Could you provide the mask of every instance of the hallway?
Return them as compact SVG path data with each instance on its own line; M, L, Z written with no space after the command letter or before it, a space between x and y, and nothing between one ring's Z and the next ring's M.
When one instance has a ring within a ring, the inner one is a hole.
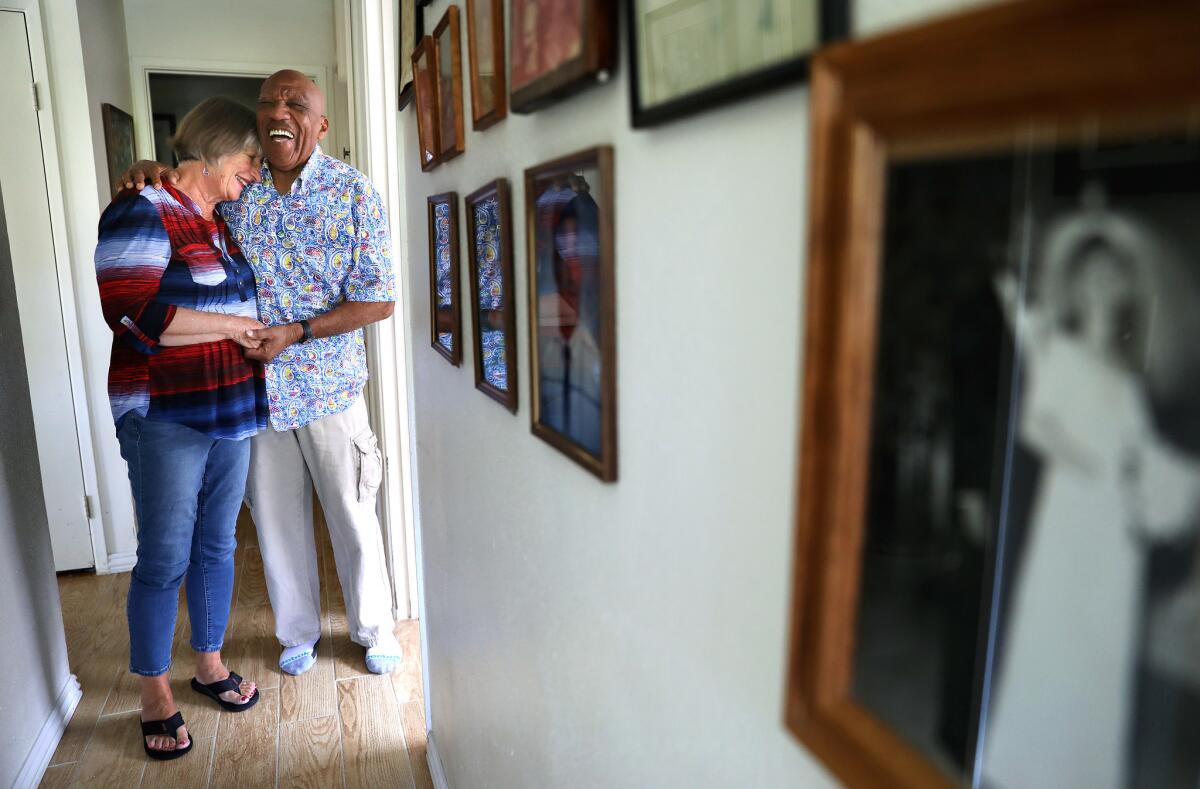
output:
M127 670L128 644L124 608L130 575L60 575L59 584L71 667L82 684L84 695L40 785L44 787L174 787L395 787L432 788L425 757L425 732L418 621L400 621L396 632L405 652L405 663L388 678L366 673L361 649L346 636L344 605L320 508L315 506L319 544L325 634L317 649L317 665L300 677L285 676L277 667L278 652L255 532L245 509L239 521L234 604L224 654L230 668L259 683L262 699L246 714L224 714L188 687L192 667L187 641L187 619L182 599L175 637L174 693L195 744L193 754L171 762L151 762L143 753L137 727L139 702L135 678Z

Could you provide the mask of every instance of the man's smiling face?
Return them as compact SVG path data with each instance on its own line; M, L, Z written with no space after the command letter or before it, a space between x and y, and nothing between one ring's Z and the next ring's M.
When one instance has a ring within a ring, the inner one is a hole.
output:
M257 125L265 156L274 171L293 172L302 168L318 142L326 136L329 121L325 115L325 100L321 90L306 76L293 70L284 70L271 75L262 85L257 110Z

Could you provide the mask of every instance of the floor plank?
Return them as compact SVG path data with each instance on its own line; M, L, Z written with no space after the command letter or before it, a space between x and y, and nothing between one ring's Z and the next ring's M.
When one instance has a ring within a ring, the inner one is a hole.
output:
M97 723L83 756L68 785L72 787L112 787L116 789L139 786L144 768L148 760L144 752L138 712L132 712L111 716L101 717Z
M281 704L281 722L287 723L335 715L337 710L336 699L333 643L327 619L322 639L316 647L317 660L311 669L298 676L281 674L280 682Z
M422 698L423 694L420 654L420 637L419 620L400 620L396 625L395 633L403 652L404 658L400 666L390 675L398 702L402 704Z
M280 726L279 751L279 786L300 789L340 789L343 784L343 768L341 755L340 724L336 714L324 717Z
M413 787L414 780L404 740L400 707L397 703L387 678L373 676L338 682L339 708L342 724L343 756L345 761L346 789L382 787Z
M279 688L281 672L278 667L279 647L274 631L275 625L273 613L269 605L251 607L238 606L233 617L232 625L225 639L224 659L227 666L244 678L254 680L260 689Z
M158 761L148 760L140 785L144 789L161 789L166 786L172 789L205 789L208 785L215 742L215 737L201 739L193 737L192 751L186 755L177 759L168 761Z
M39 789L65 789L69 786L72 775L78 763L70 763L48 767L39 785Z
M423 704L419 700L402 703L402 720L406 744L415 781L416 789L433 789L433 784L427 761L427 736Z
M254 707L243 712L221 714L210 787L267 787L275 785L276 781L279 691L272 689L261 691L261 698Z
M261 553L257 544L246 544L242 549L241 560L237 570L240 577L236 599L238 607L265 605L269 602Z

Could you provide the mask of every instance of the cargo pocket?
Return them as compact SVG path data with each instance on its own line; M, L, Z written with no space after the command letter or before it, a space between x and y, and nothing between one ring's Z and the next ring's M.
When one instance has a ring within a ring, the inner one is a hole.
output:
M368 427L353 438L358 469L358 501L363 502L371 500L375 495L381 483L383 470L381 453L377 445L377 438Z

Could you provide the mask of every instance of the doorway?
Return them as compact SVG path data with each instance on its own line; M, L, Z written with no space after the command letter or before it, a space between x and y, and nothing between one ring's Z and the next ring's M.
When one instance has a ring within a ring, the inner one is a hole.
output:
M170 139L175 133L178 124L188 112L205 99L218 96L233 100L253 111L256 107L262 79L257 77L227 76L223 75L167 73L151 72L148 76L150 104L153 126L154 158L165 165L174 166L178 163L171 150Z
M37 450L56 571L92 568L95 564L82 458L69 363L55 250L39 117L36 100L30 43L25 14L18 11L0 11L0 71L7 77L0 81L0 106L6 107L5 145L0 147L0 187L5 191L4 218L9 229L16 292L22 326L26 328L25 358L32 401Z

